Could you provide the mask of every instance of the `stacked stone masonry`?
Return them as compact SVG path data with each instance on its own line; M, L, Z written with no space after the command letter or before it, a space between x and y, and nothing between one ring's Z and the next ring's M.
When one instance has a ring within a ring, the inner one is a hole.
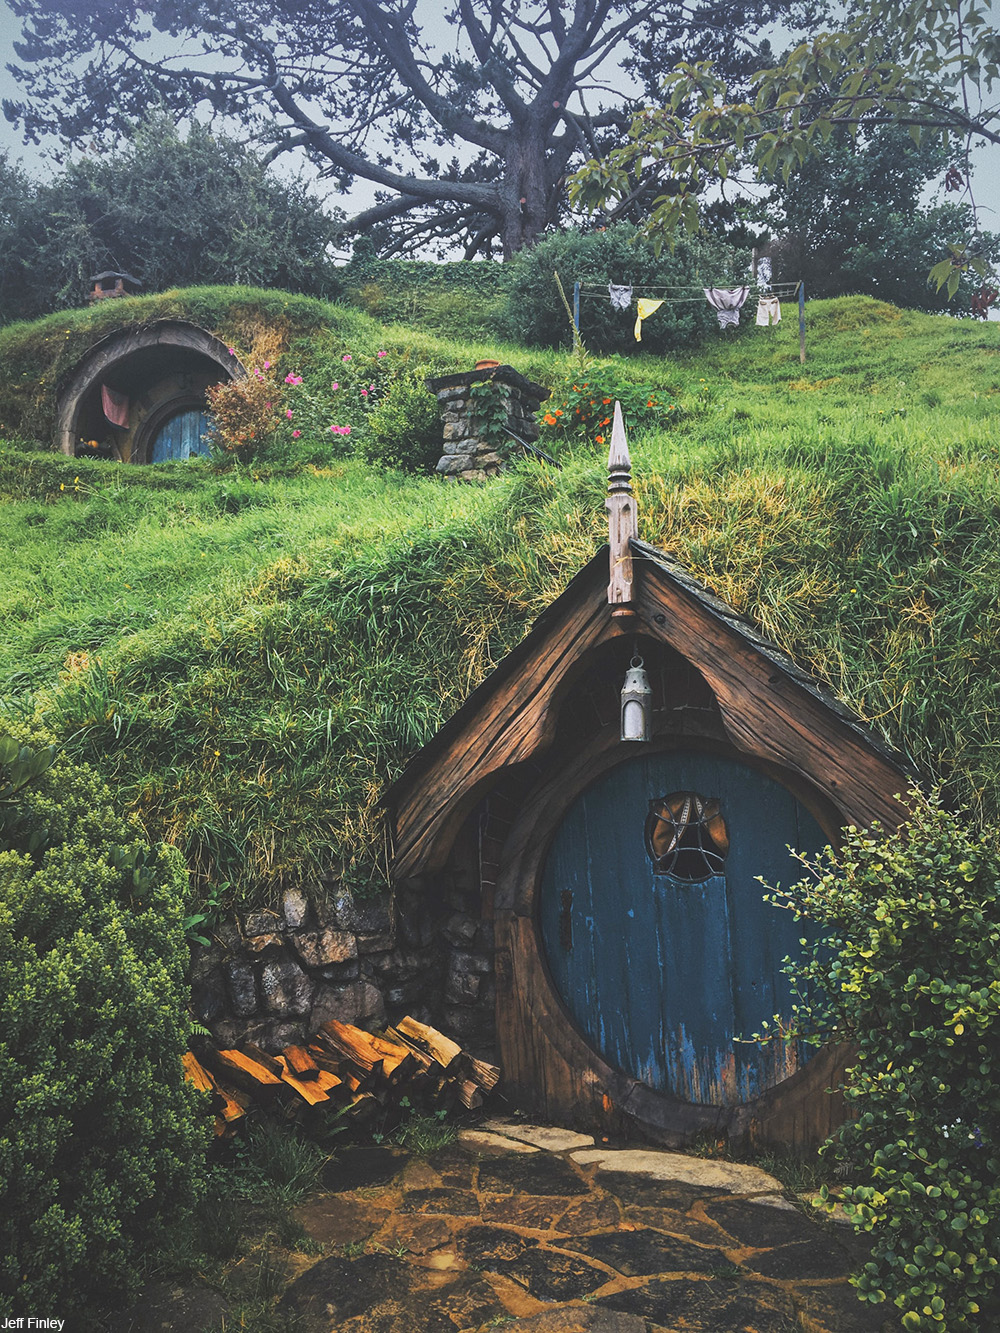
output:
M499 385L506 407L508 428L519 438L532 444L539 438L539 430L535 417L540 405L550 394L550 390L523 377L509 365L490 369L428 379L428 388L436 394L443 426L443 452L435 470L450 480L484 480L502 472L506 453L518 448L512 438L509 449L481 438L481 423L476 419L474 401L469 392L473 384L490 381Z
M293 887L284 893L280 909L242 913L213 930L209 947L193 945L192 982L194 1013L223 1048L248 1040L271 1052L300 1041L332 1018L376 1031L407 1014L441 1028L476 1054L489 1058L494 1052L494 970L491 926L458 889L441 894L432 910L423 886L403 886L393 898L357 900L335 884L324 884L309 893Z

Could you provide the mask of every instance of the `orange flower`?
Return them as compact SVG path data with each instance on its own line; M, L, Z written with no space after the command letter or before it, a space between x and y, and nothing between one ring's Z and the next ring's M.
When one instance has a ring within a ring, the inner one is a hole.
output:
M564 415L562 409L556 409L555 415L558 416Z
M544 423L549 425L556 424L556 417L550 413L546 413L543 419Z
M602 427L607 425L611 423L611 418L606 418L600 423Z
M602 402L603 405L607 405L611 402L611 398L604 398L603 397Z
M605 437L606 436L602 435L595 436L595 441L599 444L603 445L605 442Z

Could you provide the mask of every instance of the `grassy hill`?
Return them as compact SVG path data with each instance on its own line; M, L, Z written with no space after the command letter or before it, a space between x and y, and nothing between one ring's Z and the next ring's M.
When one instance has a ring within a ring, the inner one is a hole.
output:
M41 433L55 381L126 302L0 333L0 416L12 438L0 447L0 491L6 552L0 571L0 698L3 708L52 733L70 753L94 761L151 833L181 846L204 889L222 883L241 901L265 900L282 881L334 868L359 890L379 883L379 840L372 810L387 781L525 632L530 622L604 539L604 458L593 438L546 428L564 470L523 462L493 484L460 487L374 467L316 437L311 464L291 469L168 464L146 469L55 456L25 438ZM407 373L467 368L477 355L495 355L555 389L552 405L573 401L573 383L615 397L646 385L671 411L635 416L630 430L642 537L669 550L988 823L1000 808L1000 434L1000 348L995 327L909 313L860 297L810 304L807 365L800 366L794 320L772 331L746 329L667 362L644 355L581 367L568 353L460 341L285 295L208 289L136 300L130 318L190 317L243 344L276 336L282 364L302 374L320 408L343 355L363 360L385 349Z

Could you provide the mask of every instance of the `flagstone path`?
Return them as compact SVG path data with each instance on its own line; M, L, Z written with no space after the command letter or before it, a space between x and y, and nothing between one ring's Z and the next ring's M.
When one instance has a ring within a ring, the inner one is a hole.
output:
M460 1134L458 1144L421 1159L386 1146L351 1150L327 1169L326 1190L299 1209L299 1220L325 1255L293 1255L291 1280L277 1307L303 1333L545 1333L881 1333L884 1313L860 1304L845 1277L862 1258L849 1226L817 1219L783 1197L779 1182L757 1168L656 1150L599 1148L585 1136L503 1120Z

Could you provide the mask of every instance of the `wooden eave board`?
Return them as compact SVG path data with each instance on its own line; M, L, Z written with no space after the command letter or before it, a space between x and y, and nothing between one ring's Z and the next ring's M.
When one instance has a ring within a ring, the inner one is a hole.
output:
M916 776L909 763L871 730L848 707L821 688L818 683L740 615L691 576L672 557L635 539L631 544L635 561L638 611L648 631L658 634L702 673L719 702L727 729L738 746L803 774L849 818L865 825L876 817L894 826L905 811L895 799ZM661 629L654 619L657 613L667 617Z
M561 595L537 618L525 638L512 650L413 759L382 800L393 814L395 829L393 872L398 878L437 866L449 850L438 839L444 828L454 832L456 803L492 772L530 758L554 733L555 719L548 706L561 679L584 651L624 632L611 617L606 597L608 549L604 546L574 578Z

